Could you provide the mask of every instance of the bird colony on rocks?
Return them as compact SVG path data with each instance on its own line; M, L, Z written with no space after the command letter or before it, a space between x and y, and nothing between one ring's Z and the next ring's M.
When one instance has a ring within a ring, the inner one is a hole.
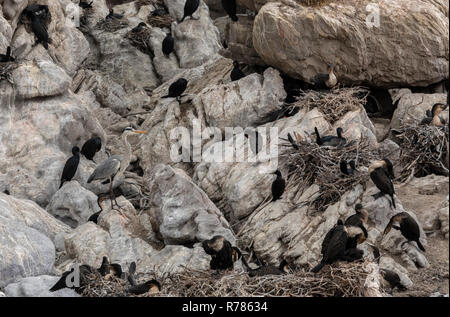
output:
M402 0L377 2L377 11L366 11L372 1L215 0L0 0L0 296L388 296L448 294L449 170L448 119L449 48L448 1L417 0L408 5ZM216 160L217 153L243 153L244 159Z

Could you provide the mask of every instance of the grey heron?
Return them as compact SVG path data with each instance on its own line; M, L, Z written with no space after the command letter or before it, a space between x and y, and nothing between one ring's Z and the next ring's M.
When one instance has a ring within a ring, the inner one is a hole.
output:
M140 130L136 130L132 127L128 127L123 130L122 136L122 141L124 145L125 149L124 155L113 155L98 165L94 171L90 176L87 181L88 184L95 180L109 180L110 184L110 188L111 208L113 208L113 200L115 201L116 205L118 205L113 193L113 181L116 176L123 174L126 169L129 165L131 158L132 153L131 146L128 141L127 138L134 133L141 134L146 134L148 131Z

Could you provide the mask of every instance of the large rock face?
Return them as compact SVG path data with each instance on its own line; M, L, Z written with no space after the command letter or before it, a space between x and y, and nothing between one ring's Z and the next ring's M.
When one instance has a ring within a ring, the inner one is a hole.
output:
M0 287L4 287L10 283L12 283L23 277L54 273L55 251L55 246L49 238L40 232L17 221L0 218L0 243L2 247L0 249Z
M151 193L150 200L153 210L159 231L164 240L165 244L185 244L199 242L211 238L216 235L221 235L227 238L231 243L235 243L235 239L228 223L214 204L209 199L207 195L193 183L187 175L166 165L157 165L150 177L150 189Z
M429 1L419 0L408 5L402 0L379 2L379 26L369 27L366 22L366 18L370 19L371 10L366 11L366 6L372 3L368 0L360 1L352 0L344 3L334 2L322 7L305 7L293 1L271 2L265 5L258 13L255 19L253 31L253 44L260 57L268 64L282 70L293 77L309 81L316 74L326 72L327 63L337 63L339 66L336 72L339 81L345 84L364 84L383 87L408 85L413 86L426 86L448 78L449 66L449 30L448 18L441 8ZM448 13L448 3L446 9Z

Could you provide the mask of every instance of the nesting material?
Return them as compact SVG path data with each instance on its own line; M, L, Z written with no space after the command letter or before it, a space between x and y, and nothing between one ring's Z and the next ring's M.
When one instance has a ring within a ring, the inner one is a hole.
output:
M153 27L164 28L171 28L171 24L175 21L170 14L166 14L161 16L154 16L150 14L147 19L147 23Z
M401 149L399 166L403 167L398 178L402 181L412 176L420 177L435 173L434 174L449 176L449 126L439 127L428 125L404 125L401 129L395 130L399 134L395 136L398 138Z
M114 32L118 30L126 27L129 25L127 21L122 19L111 18L109 19L105 19L97 23L96 28L100 30L111 32Z
M310 90L304 92L293 105L305 109L309 110L316 108L322 113L324 114L326 120L331 124L333 124L341 118L348 112L363 109L369 91L359 87L355 87L353 88L336 88L326 92Z
M320 188L318 196L314 196L311 200L304 203L315 208L313 210L320 212L325 210L329 206L338 202L343 194L359 184L364 184L368 181L369 177L366 171L361 171L362 166L368 167L373 160L377 159L377 154L367 139L362 139L358 142L352 141L341 147L330 147L320 146L314 142L309 143L305 141L298 143L299 150L294 149L290 143L284 144L285 148L280 155L281 166L288 171L287 182L287 188L295 188L296 192L302 193L313 184L317 184ZM357 170L351 175L346 175L341 172L339 164L341 160L349 161L354 159Z
M199 271L186 268L183 272L167 275L157 280L161 283L162 288L159 293L137 295L129 294L126 290L129 286L126 280L114 278L109 281L101 278L93 279L83 292L82 296L101 297L113 296L162 297L246 297L265 296L270 297L274 296L297 297L360 297L365 295L366 290L364 286L368 273L366 269L367 262L355 262L351 263L339 262L331 266L327 266L318 274L313 274L306 270L301 269L285 275L270 275L250 278L247 273L240 273L230 272L214 273L210 271ZM155 277L153 273L144 279L139 279L138 284Z
M144 26L140 32L134 32L130 31L126 34L126 38L130 40L131 44L137 48L143 53L153 55L150 46L149 47L151 32L151 28L145 27Z

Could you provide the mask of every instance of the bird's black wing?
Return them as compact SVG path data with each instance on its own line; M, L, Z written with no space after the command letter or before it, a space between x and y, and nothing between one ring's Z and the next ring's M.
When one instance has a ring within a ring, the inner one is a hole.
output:
M328 245L327 249L324 255L324 259L323 259L325 263L332 263L341 257L344 253L346 248L347 240L348 236L344 230L343 226L337 226L333 233Z
M371 174L370 172L370 177L375 185L382 193L392 195L395 193L393 184L389 176L386 171L382 168L376 168Z

